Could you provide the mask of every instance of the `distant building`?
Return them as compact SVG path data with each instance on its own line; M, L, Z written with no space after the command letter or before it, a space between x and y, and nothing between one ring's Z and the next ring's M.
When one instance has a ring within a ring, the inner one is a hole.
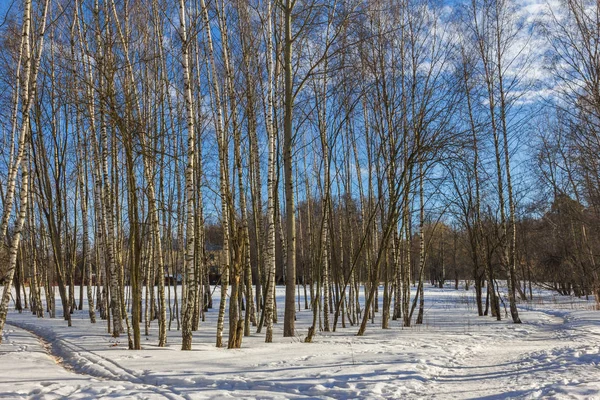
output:
M168 273L169 272L165 272L164 279L165 277L165 284L172 285L176 284L178 285L182 283L182 275L180 274L173 275Z
M205 264L208 270L210 284L214 285L219 283L221 278L221 272L222 268L225 264L225 254L223 250L222 246L214 245L210 243L206 243L205 248Z
M205 243L205 266L208 271L209 281L211 285L214 285L220 283L222 267L225 265L225 254L221 246L210 244L212 243ZM179 261L177 269L178 273L173 274L173 267L165 265L164 272L165 284L173 285L176 284L181 284L183 280L183 269L184 271L183 261Z

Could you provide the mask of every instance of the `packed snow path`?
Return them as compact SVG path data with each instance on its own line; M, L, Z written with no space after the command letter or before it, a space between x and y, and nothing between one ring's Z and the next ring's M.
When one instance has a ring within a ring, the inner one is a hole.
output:
M369 327L365 337L353 336L357 327L340 328L334 333L320 333L313 344L302 343L301 338L284 338L278 335L274 344L265 344L263 335L251 335L240 350L216 349L213 344L214 334L213 321L206 322L195 336L194 351L180 352L178 331L170 331L169 348L156 348L155 330L149 337L143 351L126 351L126 337L117 342L104 332L104 323L88 324L85 311L74 314L73 327L68 328L61 319L37 319L28 314L10 313L0 349L0 398L190 398L262 398L273 399L296 398L542 398L570 399L600 398L600 312L590 310L590 302L562 299L522 305L523 325L474 316L464 291L429 289L429 303L424 326L404 330L393 321L391 330L381 330L377 324ZM309 318L310 312L301 311L298 316ZM208 313L209 320L217 312Z

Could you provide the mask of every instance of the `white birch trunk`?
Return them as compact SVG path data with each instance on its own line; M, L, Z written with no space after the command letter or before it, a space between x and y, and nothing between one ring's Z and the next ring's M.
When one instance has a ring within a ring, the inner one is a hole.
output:
M186 238L185 265L187 288L182 309L182 350L191 350L192 346L192 320L197 290L194 260L195 241L194 234L194 172L195 150L195 127L191 81L191 71L189 55L189 44L186 29L186 9L184 0L180 0L180 33L182 40L182 61L184 84L184 97L186 109L187 125L187 164L185 172L186 186Z
M8 258L8 274L5 279L2 298L0 304L0 331L2 331L6 321L11 293L11 288L15 271L17 264L17 257L23 228L27 213L27 209L29 178L29 172L27 162L21 163L21 177L20 208L18 216L16 221L12 239L9 249ZM24 157L27 158L27 151L24 147ZM0 335L0 344L2 339Z
M272 111L273 107L273 69L272 4L270 0L267 3L266 23L267 27L267 95L266 120L266 127L268 138L268 161L267 184L267 222L266 257L265 261L266 271L266 286L265 290L266 296L265 303L266 343L272 342L273 336L273 320L275 288L275 176L275 136Z

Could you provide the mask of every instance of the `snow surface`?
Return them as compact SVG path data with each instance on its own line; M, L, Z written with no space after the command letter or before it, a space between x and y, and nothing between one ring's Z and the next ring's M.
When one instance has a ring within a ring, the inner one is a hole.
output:
M28 312L10 311L0 347L0 398L13 399L34 398L45 399L74 398L201 399L207 398L318 399L465 398L501 399L507 398L600 399L600 311L594 311L594 301L554 295L538 289L532 301L520 304L522 325L476 316L473 292L448 287L443 289L430 287L425 290L426 308L424 324L413 328L402 328L399 321L390 321L391 329L380 330L380 314L369 327L364 337L356 337L357 326L338 327L337 332L319 332L311 345L302 342L312 318L312 312L303 309L298 313L297 338L282 338L283 287L277 287L279 324L275 325L274 343L264 344L264 331L244 338L242 349L230 350L214 347L219 290L214 293L214 306L194 336L193 351L180 352L180 335L174 322L168 336L168 348L157 348L157 321L152 322L150 336L144 338L143 351L128 351L126 335L115 340L107 333L105 320L91 325L85 309L73 314L73 326L68 328L62 319L36 318Z

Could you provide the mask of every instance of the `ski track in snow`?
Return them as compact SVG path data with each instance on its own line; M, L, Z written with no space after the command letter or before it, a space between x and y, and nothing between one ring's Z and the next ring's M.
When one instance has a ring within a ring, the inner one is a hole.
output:
M488 317L473 317L466 296L453 290L430 290L424 326L403 329L393 320L391 330L381 330L377 324L369 326L366 336L354 337L355 327L337 328L338 332L319 332L313 345L301 343L302 335L292 339L277 336L274 344L264 344L264 335L256 334L244 339L243 348L238 350L216 349L212 343L214 334L211 321L195 335L193 352L178 351L179 331L169 332L169 347L161 349L155 346L156 326L141 351L127 351L123 345L106 334L103 322L92 326L85 318L85 311L74 314L73 327L68 329L60 319L37 319L30 315L10 313L0 349L0 398L31 398L36 399L77 398L200 399L210 398L311 399L339 399L362 398L377 399L416 398L435 399L460 398L503 399L507 398L600 399L600 313L584 308L553 303L523 304L520 311L525 324L515 325L506 320L497 322ZM306 326L312 312L299 312L299 326ZM206 319L215 318L216 311L212 311ZM18 369L6 368L9 363Z
M0 352L0 361L3 365L14 364L15 368L11 370L12 374L3 373L0 379L0 398L13 399L70 399L113 398L118 397L139 399L158 398L167 398L159 395L158 391L148 385L133 383L125 379L120 379L115 376L108 377L102 374L88 375L79 370L79 366L71 362L76 356L65 359L60 356L71 346L61 345L63 350L58 350L60 340L50 344L47 340L52 339L52 335L42 338L25 329L19 327L14 323L8 324L3 332L3 344L17 347L16 351L7 350L3 348Z
M184 399L184 397L172 391L166 386L156 386L144 381L142 377L137 376L135 372L127 369L109 358L101 356L78 345L59 338L52 330L43 328L30 323L19 321L10 321L5 325L20 329L34 336L40 346L53 361L58 366L64 369L67 373L79 375L85 380L97 381L95 377L102 381L99 386L105 386L99 390L83 391L84 397L91 395L104 396L118 395L118 389L125 389L131 392L128 396L139 390L142 398L147 398L147 394L155 394L170 400ZM35 390L28 395L35 397L52 392L55 389L63 387L60 382L42 382L39 384L47 390ZM71 394L64 391L59 395L70 399L78 392L82 390L82 386L78 385ZM11 333L14 333L14 329L8 331L7 338L10 344L15 342L11 340ZM27 351L27 344L23 350ZM110 386L109 390L106 386Z

